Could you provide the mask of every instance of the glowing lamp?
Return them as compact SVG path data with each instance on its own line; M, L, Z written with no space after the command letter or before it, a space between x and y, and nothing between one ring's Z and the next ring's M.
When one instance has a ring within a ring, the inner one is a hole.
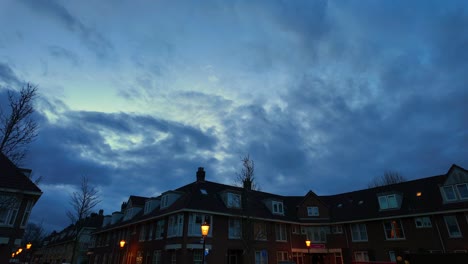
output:
M120 248L123 248L125 245L126 241L124 240L122 240L119 242Z
M206 237L207 236L209 232L210 226L207 222L204 222L201 226L201 232L203 237Z
M31 249L32 245L32 243L30 242L26 244L26 248L27 250Z
M310 247L311 243L311 242L308 238L305 242L307 247Z
M17 252L18 255L20 253L24 250L21 248L19 248Z

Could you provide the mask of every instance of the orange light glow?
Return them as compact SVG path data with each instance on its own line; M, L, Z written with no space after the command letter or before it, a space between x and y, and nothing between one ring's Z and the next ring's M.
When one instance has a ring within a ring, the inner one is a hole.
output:
M418 197L419 197L423 194L421 192L417 192L416 195Z
M121 240L119 243L121 248L123 248L125 245L126 241L125 240Z
M305 242L307 247L310 247L311 243L311 242L308 238Z
M207 236L209 232L210 226L207 222L204 222L201 226L201 228L202 236L205 237Z
M26 244L26 249L29 250L32 246L32 242L31 244L30 242Z

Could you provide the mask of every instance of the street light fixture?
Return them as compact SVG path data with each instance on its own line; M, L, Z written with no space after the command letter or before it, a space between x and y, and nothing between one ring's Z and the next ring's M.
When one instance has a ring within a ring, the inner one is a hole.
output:
M27 250L31 249L32 245L32 243L30 242L26 244L26 248Z
M206 221L201 225L201 231L203 239L203 243L202 260L202 264L205 264L205 244L206 236L208 235L210 226Z
M307 247L308 251L309 258L311 258L310 254L310 250L311 242L308 238L305 242ZM311 261L312 263L312 260Z
M125 246L126 242L126 241L122 239L119 243L121 249L122 248Z

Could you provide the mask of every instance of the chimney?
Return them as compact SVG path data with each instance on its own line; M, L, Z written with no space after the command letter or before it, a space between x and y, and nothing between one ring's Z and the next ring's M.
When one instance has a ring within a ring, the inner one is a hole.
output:
M251 190L252 186L252 182L250 178L247 178L243 180L243 187L247 190Z
M203 167L199 167L197 172L196 174L196 178L197 182L204 182L205 180L205 172Z

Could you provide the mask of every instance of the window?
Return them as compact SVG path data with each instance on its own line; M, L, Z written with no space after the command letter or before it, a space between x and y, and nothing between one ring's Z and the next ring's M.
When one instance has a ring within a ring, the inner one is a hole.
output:
M292 252L292 261L294 261L294 262L299 264L300 263L304 263L303 254L302 252ZM336 262L337 264L341 264L341 262Z
M397 199L396 201L396 197L393 193L392 195L389 195L379 196L378 199L380 207L381 210L397 208L398 206Z
M148 233L148 240L152 240L154 236L154 229L155 223L151 223L149 224L148 225L149 228Z
M383 222L385 234L387 240L403 239L405 238L402 226L400 220L392 220L390 221L385 221Z
M457 198L454 190L452 185L448 186L444 186L443 189L444 196L446 201L452 201L457 200Z
M145 241L146 237L146 225L142 224L141 227L140 232L139 241Z
M29 217L30 216L33 205L33 201L32 200L28 200L26 208L22 219L21 226L21 227L25 227L28 221Z
M240 239L241 237L241 223L240 219L236 218L229 218L229 238L232 239Z
M277 262L283 261L287 261L288 259L288 252L286 251L278 251L277 254Z
M197 249L193 251L193 263L196 264L202 264L203 253L202 251L204 250L200 249Z
M321 226L323 227L312 226L314 227L309 227L305 228L306 230L307 237L311 240L312 243L325 243L326 241L326 234L329 233L329 229L330 228Z
M165 222L164 220L160 220L158 221L157 221L155 230L154 239L162 239L164 235L164 228Z
M183 214L177 214L179 215L174 215L169 217L168 224L168 228L167 237L178 237L182 236L183 230L183 223L184 219Z
M366 251L356 251L355 253L354 251L355 261L358 262L369 262L368 252Z
M273 213L276 214L284 214L283 203L281 202L273 201L272 203Z
M444 216L444 218L447 228L449 235L451 238L455 238L462 237L458 224L456 217L457 216L451 215L447 216Z
M191 236L196 236L200 237L202 236L201 231L201 225L206 221L211 224L211 216L203 214L193 213L189 215L188 231L188 235ZM211 231L212 229L210 227L208 236L211 236Z
M136 260L136 264L142 264L143 262L143 255L142 251L138 251L137 253Z
M357 242L362 241L366 241L368 240L366 226L365 224L352 224L351 227L352 241Z
M0 203L2 206L0 209L0 225L13 225L16 219L18 213L19 207L19 202L15 197L11 196L0 196Z
M262 222L255 222L254 225L254 236L256 240L267 240L266 224Z
M331 232L334 234L341 234L343 233L342 226L340 225L335 225L331 226Z
M464 184L457 184L456 187L458 194L458 195L460 198L461 199L468 199L468 184L466 183L462 183Z
M307 207L307 212L308 216L319 216L319 208L316 206L312 206L314 207Z
M417 228L428 228L432 227L431 221L429 217L417 217L419 218L415 218L415 224Z
M163 263L161 261L161 250L155 250L153 254L152 263L153 264L159 264Z
M276 241L287 241L287 237L286 226L283 224L276 224L275 227L275 233Z
M388 254L389 252L389 257L391 262L396 262L396 256L394 251L389 251Z
M259 251L255 251L255 264L268 264L268 255L267 250L263 250Z
M167 193L166 195L163 195L161 199L161 203L160 207L163 208L165 208L169 206L168 197Z
M227 196L227 207L232 208L241 208L241 195L232 193L228 193Z

